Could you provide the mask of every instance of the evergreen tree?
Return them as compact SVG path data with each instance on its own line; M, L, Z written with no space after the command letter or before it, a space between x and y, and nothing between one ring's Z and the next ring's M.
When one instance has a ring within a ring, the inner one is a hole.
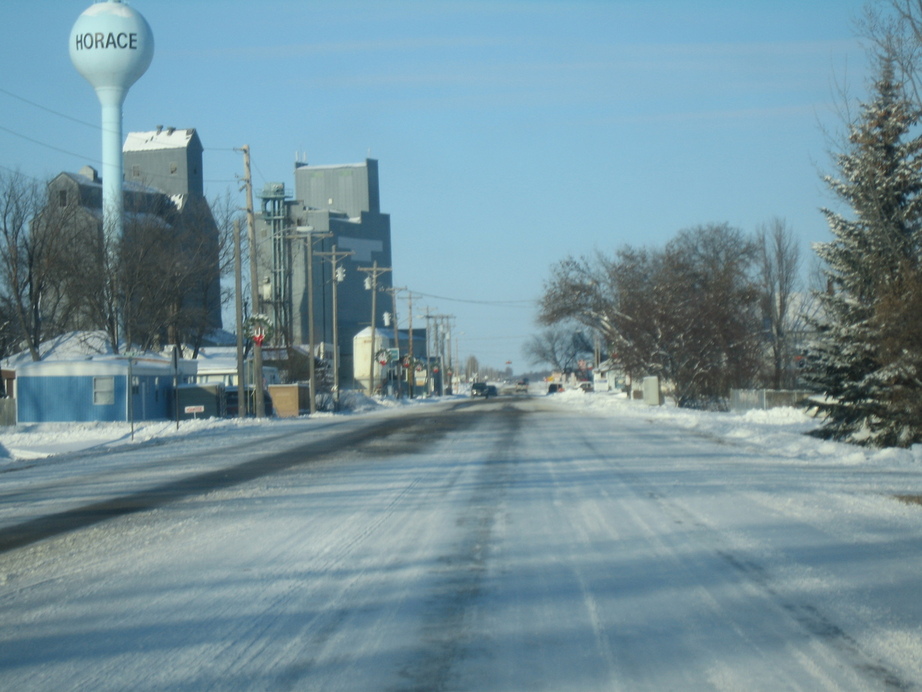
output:
M846 151L835 157L839 176L824 178L830 188L851 210L850 217L825 208L824 212L834 239L816 247L826 267L827 290L818 296L822 307L817 342L813 345L806 379L826 398L819 408L825 422L819 432L822 437L878 446L907 445L922 439L922 421L909 416L899 402L906 399L907 389L922 397L917 364L920 346L915 336L919 330L894 330L887 321L905 312L899 305L900 287L913 283L919 268L922 215L922 139L914 133L920 116L894 78L893 59L883 57L873 91L874 100L863 105L858 120L850 126ZM902 343L893 343L899 334L905 335Z

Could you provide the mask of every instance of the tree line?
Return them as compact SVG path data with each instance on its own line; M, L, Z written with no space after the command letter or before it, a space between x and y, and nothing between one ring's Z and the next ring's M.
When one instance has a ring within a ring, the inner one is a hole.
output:
M732 387L789 387L797 380L814 392L808 404L822 420L817 436L872 446L907 446L922 441L922 87L922 0L891 0L869 5L860 23L874 68L868 97L853 110L845 107L845 133L833 152L832 172L822 178L837 202L822 210L832 238L813 247L818 265L817 284L810 292L799 291L800 253L784 220L774 220L752 237L724 223L687 228L661 248L625 246L610 255L599 251L588 257L567 257L552 268L540 302L538 321L547 327L527 348L538 359L559 331L581 329L600 336L607 348L633 376L658 375L672 384L679 405L698 406L722 402Z
M727 224L711 224L685 229L661 248L624 245L611 256L599 251L587 257L567 257L553 267L539 305L539 321L547 326L561 325L576 336L565 338L559 353L568 353L571 364L578 353L592 352L585 331L599 333L608 353L633 378L654 374L672 385L677 401L684 406L711 406L725 399L731 387L747 387L759 384L781 387L792 385L795 374L787 365L793 358L800 313L792 308L801 258L791 230L782 219L774 219L751 237ZM535 356L546 345L561 341L561 330L549 329L534 339L528 350ZM586 330L572 330L574 324Z
M203 199L184 199L182 213L171 199L163 194L126 195L125 229L120 238L104 233L101 216L93 204L16 171L0 170L0 357L27 350L35 361L41 359L40 344L69 331L104 331L115 354L122 348L146 350L173 344L190 346L195 353L209 331L216 327L210 315L229 296L220 293L220 277L232 268L231 220L238 214L229 193L209 204Z

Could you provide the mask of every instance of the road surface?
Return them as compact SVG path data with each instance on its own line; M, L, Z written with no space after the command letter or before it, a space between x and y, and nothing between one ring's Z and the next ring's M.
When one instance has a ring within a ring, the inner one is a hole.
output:
M636 418L595 418L575 413L549 399L502 398L423 406L395 417L380 417L271 436L257 449L142 448L96 460L63 460L54 471L21 469L0 480L0 690L530 690L916 690L922 609L917 602L920 533L877 513L881 497L865 497L860 475L845 478L835 469L776 463L771 450L751 450Z

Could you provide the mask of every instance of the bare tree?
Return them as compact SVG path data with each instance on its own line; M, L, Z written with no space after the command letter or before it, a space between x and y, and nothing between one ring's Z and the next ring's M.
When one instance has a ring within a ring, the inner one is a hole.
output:
M36 254L30 233L30 223L36 212L36 185L20 174L12 173L0 176L0 233L3 262L2 271L4 302L8 309L8 328L16 328L17 335L25 342L34 360L39 360L38 344L41 336L41 326L39 309L41 293L40 282L32 270Z
M730 387L751 386L759 365L757 291L751 275L756 246L738 230L726 224L711 224L681 231L666 247L666 291L672 325L669 345L672 358L671 373L680 403L691 405L718 400L728 396Z
M0 283L7 329L15 330L16 337L4 339L11 345L15 341L27 348L34 360L40 360L39 346L43 340L60 332L62 326L68 322L70 313L61 279L66 267L73 258L68 230L73 207L69 205L55 205L52 214L46 186L19 173L8 173L0 175Z
M477 376L480 370L480 365L478 359L472 355L467 358L465 365L465 375L468 380L471 380Z
M897 78L903 85L915 104L922 105L922 31L922 0L885 0L866 4L863 15L857 21L860 33L871 42L879 56L887 56L892 62Z
M598 253L592 258L567 258L554 268L540 303L539 322L550 326L570 319L599 332L607 342L609 352L616 355L630 376L656 374L673 383L681 403L691 405L726 396L730 387L750 385L759 367L757 293L751 274L756 246L739 231L723 223L683 230L663 250L623 247L613 259Z
M757 238L758 260L758 278L763 319L763 330L768 343L771 364L769 378L770 386L775 389L792 386L791 364L793 359L791 333L795 331L794 322L797 318L794 302L799 281L800 261L800 251L796 240L784 220L775 218L758 230Z
M185 199L182 211L167 207L133 215L121 242L118 257L118 269L128 342L145 349L169 343L178 346L191 345L194 358L208 332L218 327L222 300L220 279L232 262L232 247L226 234L219 230L205 199Z
M561 372L569 372L576 368L579 361L593 354L593 345L583 332L576 325L558 324L533 336L523 347L524 354L531 365L546 364Z
M126 227L125 234L119 244L118 275L121 292L125 333L125 341L143 350L148 350L162 344L174 330L182 308L183 284L189 273L189 260L182 251L180 234L177 227L160 216L140 216Z

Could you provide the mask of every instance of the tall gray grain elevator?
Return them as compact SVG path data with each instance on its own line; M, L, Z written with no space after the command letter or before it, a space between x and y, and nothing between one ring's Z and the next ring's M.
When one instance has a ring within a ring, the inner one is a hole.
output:
M220 290L220 265L218 229L209 205L204 195L203 146L195 128L158 127L152 131L128 133L123 146L123 160L126 182L158 191L169 197L179 214L180 223L194 232L190 235L196 243L202 243L212 255L214 270L201 280L209 282L195 293L205 302L208 329L219 329L222 325Z
M366 272L358 271L358 267L371 267L376 260L379 267L391 267L390 216L380 211L378 161L368 158L363 163L319 166L296 163L294 195L290 195L282 183L268 183L261 194L262 206L257 237L261 294L264 300L261 311L271 316L279 331L289 330L289 335L278 334L279 342L289 339L292 345L309 344L306 240L299 238L298 231L330 236L314 241L313 283L315 344L331 344L333 340L332 264L318 254L333 251L354 253L338 261L345 270L345 278L338 286L338 322L341 364L340 380L343 388L351 386L353 375L352 337L370 324L371 295L364 285ZM383 314L392 310L390 296L382 291L377 300L377 326L383 328ZM392 287L391 271L379 276L379 289Z

